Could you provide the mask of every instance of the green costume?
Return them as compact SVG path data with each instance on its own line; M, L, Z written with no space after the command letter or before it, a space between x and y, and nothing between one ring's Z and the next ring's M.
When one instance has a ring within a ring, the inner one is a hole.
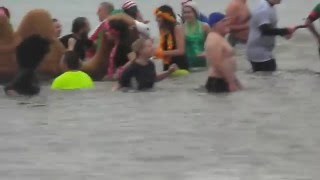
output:
M185 24L186 26L186 33L185 37L186 47L185 49L187 58L189 63L190 68L197 67L206 67L207 64L205 58L201 58L197 56L204 52L204 46L206 37L205 33L202 28L202 22L198 21L196 24L195 28L193 29L191 25L187 23Z

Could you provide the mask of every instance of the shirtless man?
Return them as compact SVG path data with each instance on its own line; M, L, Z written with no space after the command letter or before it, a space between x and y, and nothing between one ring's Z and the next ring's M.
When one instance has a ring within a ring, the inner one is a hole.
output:
M229 33L228 23L228 19L223 14L219 13L212 13L209 17L209 24L211 28L211 32L208 34L205 45L205 54L209 64L209 77L206 85L206 89L210 92L217 93L229 92L233 92L241 89L241 85L238 80L235 74L236 68L236 63L234 57L234 53L233 49L229 43L224 39L225 35Z
M250 10L249 9L247 4L247 0L232 0L228 6L226 10L226 15L230 20L230 33L228 39L229 43L234 47L236 44L241 43L246 43L248 39L249 31Z

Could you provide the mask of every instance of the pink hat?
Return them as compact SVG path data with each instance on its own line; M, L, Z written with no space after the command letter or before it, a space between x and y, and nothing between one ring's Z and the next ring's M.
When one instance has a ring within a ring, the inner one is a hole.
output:
M122 6L122 9L125 10L131 8L135 6L137 6L136 2L135 2L131 0L128 0L124 2Z

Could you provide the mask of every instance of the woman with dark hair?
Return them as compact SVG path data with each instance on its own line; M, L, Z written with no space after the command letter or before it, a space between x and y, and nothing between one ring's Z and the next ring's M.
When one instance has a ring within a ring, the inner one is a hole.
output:
M122 20L118 20L114 19L104 23L104 25L106 32L107 37L113 41L114 45L111 51L109 58L107 70L107 79L111 80L115 78L116 79L118 78L126 64L129 62L129 54L131 53L130 34L129 30L129 26L126 22Z
M74 52L78 54L81 60L86 60L86 51L91 48L93 47L93 42L88 38L88 34L90 30L90 25L88 19L84 17L77 17L77 18L73 20L71 32L73 32L71 34L61 37L60 40L65 47L66 48L68 48L68 42L70 38L73 38L77 40L74 50Z
M185 37L182 26L177 23L176 16L172 8L167 5L163 5L155 10L154 14L155 14L159 29L160 33L160 46L155 54L156 57L162 59L164 64L164 70L168 70L171 64L177 64L180 69L188 70L189 66L187 61L185 57Z
M202 56L204 51L204 47L205 41L207 36L210 31L210 28L207 23L204 23L198 20L200 13L196 3L192 1L188 1L190 2L185 3L182 9L183 13L183 18L185 21L183 27L184 27L186 46L185 45L186 50L186 54L190 68L206 67L207 63L206 64L206 59Z

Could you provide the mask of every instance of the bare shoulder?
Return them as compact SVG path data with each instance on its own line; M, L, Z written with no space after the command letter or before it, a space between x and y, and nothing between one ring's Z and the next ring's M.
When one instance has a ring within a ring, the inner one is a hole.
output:
M208 24L206 23L202 23L202 29L205 31L209 32L210 30L210 28Z
M223 44L221 42L221 37L217 34L213 32L212 32L208 34L207 37L205 45L207 49L208 48L213 47L211 46L217 47Z
M226 13L231 13L236 10L240 7L240 3L237 1L232 0L228 5L226 9Z

